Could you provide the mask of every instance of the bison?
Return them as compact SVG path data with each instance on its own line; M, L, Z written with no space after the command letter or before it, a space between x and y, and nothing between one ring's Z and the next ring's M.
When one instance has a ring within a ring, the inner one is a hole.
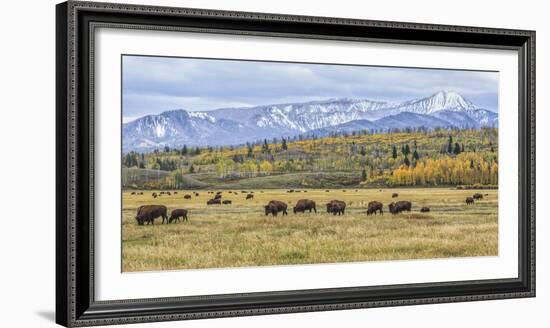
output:
M312 209L316 214L316 204L314 201L307 199L300 199L296 204L293 209L293 212L296 213L300 212L305 213L306 209L307 211L308 209L311 214Z
M175 222L180 220L181 217L183 222L188 221L187 213L189 212L185 209L176 209L172 211L170 217L168 221L170 224L173 220Z
M465 201L467 205L474 204L474 198L472 197L467 197Z
M250 194L249 193L246 197L246 200L253 199L254 197L254 195Z
M392 193L392 198L397 198L398 197L398 193Z
M220 194L216 194L214 197L214 199L218 199L218 200L222 198L222 195Z
M223 199L222 204L229 205L227 204L232 204L232 201L230 200L224 200Z
M184 194L184 199L190 199L193 197L191 195L187 194L185 196Z
M412 203L408 201L397 201L399 202L389 204L388 207L389 207L389 211L393 214L398 214L404 211L406 211L410 212L412 207Z
M481 193L477 193L473 195L474 200L478 200L483 199L483 195Z
M287 206L288 205L283 202L275 200L271 200L268 204L264 206L265 210L265 214L266 216L270 214L274 215L272 216L277 216L278 213L282 211L283 215L288 215L287 210Z
M372 201L368 203L367 214L367 215L371 215L372 214L376 215L378 211L379 211L382 216L383 214L383 204L380 202L376 201Z
M165 193L169 196L171 196L171 192L170 193L169 191Z
M131 192L131 195L135 195L136 193L135 192Z
M341 215L345 214L346 203L343 201L336 200L332 200L326 205L327 207L327 213L331 213L334 215L339 214L337 215Z
M166 206L160 205L143 205L138 208L137 213L135 218L139 225L143 225L146 221L148 225L149 224L154 224L154 219L162 216L162 223L167 222L168 224L167 210Z
M207 205L219 205L221 204L221 200L219 199L211 199L207 201Z
M153 192L152 195L153 198L157 198L158 197L157 193Z
M430 212L430 208L428 207L422 207L420 211L421 212L423 213Z

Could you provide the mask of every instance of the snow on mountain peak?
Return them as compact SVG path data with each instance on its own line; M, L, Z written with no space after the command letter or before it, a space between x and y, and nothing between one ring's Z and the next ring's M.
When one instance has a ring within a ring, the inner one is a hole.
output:
M406 111L423 114L429 114L443 110L456 111L469 111L477 109L479 108L470 101L464 98L459 94L457 92L444 90L446 91L440 91L428 97L415 100L407 101L397 106L400 111Z

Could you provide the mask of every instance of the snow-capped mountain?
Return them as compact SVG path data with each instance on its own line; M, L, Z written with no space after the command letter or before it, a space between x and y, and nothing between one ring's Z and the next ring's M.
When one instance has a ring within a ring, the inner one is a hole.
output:
M239 144L277 137L288 137L304 134L324 135L336 132L351 132L359 130L384 131L398 129L423 127L429 129L440 127L467 128L478 128L486 126L498 126L498 115L493 112L480 108L457 93L450 91L441 91L429 97L397 103L384 102L361 99L333 99L300 103L278 104L245 108L227 108L201 112L181 110L168 111L157 115L149 115L127 123L123 124L123 151L127 152L132 150L145 151L165 146L180 147L185 144L189 146L214 146Z

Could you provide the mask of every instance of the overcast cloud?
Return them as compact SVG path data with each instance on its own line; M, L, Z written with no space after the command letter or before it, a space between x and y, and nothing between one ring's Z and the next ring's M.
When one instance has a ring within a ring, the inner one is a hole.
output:
M149 114L155 114L174 109L182 109L193 111L232 107L239 107L348 97L396 102L429 96L441 90L455 91L480 106L493 111L498 111L498 72L492 72L384 67L266 62L135 56L123 56L123 119L127 121Z

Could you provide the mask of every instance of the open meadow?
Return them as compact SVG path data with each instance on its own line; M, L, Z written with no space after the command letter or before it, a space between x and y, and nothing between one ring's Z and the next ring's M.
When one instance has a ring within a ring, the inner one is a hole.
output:
M222 190L222 200L232 200L230 205L205 205L214 196L206 190L177 190L178 194L166 195L154 199L151 191L143 191L143 195L132 195L130 190L123 191L122 232L122 268L124 272L298 264L466 257L498 255L498 190L462 190L432 187L426 188L340 189L302 189L298 192L289 193L287 189L245 190ZM180 207L189 211L187 222L163 224L159 217L153 225L138 225L134 217L139 206L149 204L165 205L169 212ZM271 200L279 200L288 204L288 216L265 216L264 206ZM311 199L317 203L317 213L292 213L292 208L298 199ZM391 202L401 200L412 201L412 211L394 215L390 214L387 205ZM347 205L345 214L341 216L326 213L326 203L333 199L345 201ZM374 200L384 203L384 214L367 216L367 203ZM483 193L484 197L472 205L466 205L465 199L477 192ZM430 212L421 214L420 207L430 207ZM248 192L253 192L254 199L245 200ZM192 195L191 199L183 199L186 194ZM392 193L399 193L398 197L392 199Z

